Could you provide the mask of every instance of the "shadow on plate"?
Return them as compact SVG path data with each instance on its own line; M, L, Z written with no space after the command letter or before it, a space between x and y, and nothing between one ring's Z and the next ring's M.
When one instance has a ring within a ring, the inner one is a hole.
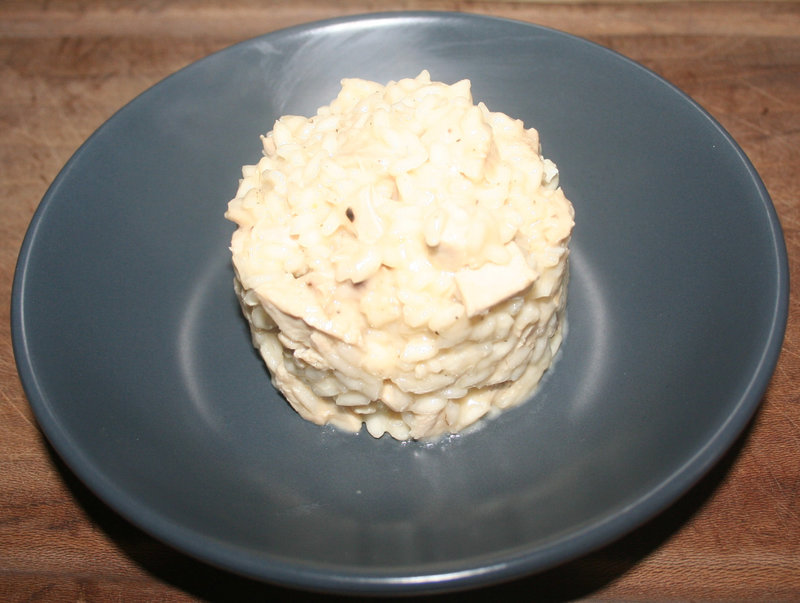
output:
M701 481L675 503L651 521L616 542L578 559L541 573L508 582L466 591L418 598L444 603L498 601L565 601L587 597L621 577L674 535L703 507L724 480L749 436L753 420L726 454ZM127 556L158 580L201 600L220 601L292 600L298 603L352 601L351 597L307 593L264 583L221 570L194 559L151 537L124 519L99 499L66 467L52 448L48 446L52 459L71 493L93 522L104 531Z

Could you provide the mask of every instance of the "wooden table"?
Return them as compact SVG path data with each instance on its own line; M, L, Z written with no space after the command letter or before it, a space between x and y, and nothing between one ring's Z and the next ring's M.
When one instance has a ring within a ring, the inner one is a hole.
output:
M280 0L270 3L260 0L155 2L148 0L34 2L0 1L0 441L0 600L133 601L244 600L288 596L289 591L252 582L203 565L148 537L105 506L66 469L43 438L19 383L10 341L9 302L15 260L27 225L46 188L81 142L119 107L171 72L225 46L278 28L327 17L380 10L413 9L456 10L514 18L551 26L592 39L654 69L705 106L743 147L764 179L782 221L790 256L793 290L788 330L776 372L752 425L717 467L691 491L660 516L615 544L547 573L461 596L456 600L532 600L538 596L559 599L800 600L800 301L800 13L800 2L501 2L445 0Z

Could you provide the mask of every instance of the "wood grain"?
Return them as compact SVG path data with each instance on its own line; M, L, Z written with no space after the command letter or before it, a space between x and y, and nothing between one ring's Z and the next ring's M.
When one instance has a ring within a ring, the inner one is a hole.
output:
M442 600L462 601L555 599L632 600L800 600L800 248L800 5L796 2L494 2L353 0L312 2L307 0L273 2L190 0L178 2L85 0L70 2L0 2L0 350L0 601L167 601L279 599L314 600L321 599L254 582L208 567L159 543L126 522L96 498L61 463L41 435L22 390L13 360L9 321L12 276L20 244L38 202L61 167L82 142L117 109L163 77L216 50L261 33L315 19L380 10L413 9L456 10L528 20L585 36L645 64L677 85L704 106L739 142L761 175L778 210L790 256L792 294L789 325L778 367L752 425L711 473L662 515L610 546L544 574Z

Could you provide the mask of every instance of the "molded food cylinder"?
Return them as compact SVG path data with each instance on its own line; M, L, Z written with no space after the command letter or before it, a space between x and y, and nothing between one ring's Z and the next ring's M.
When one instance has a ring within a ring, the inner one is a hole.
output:
M432 81L426 71L415 77L382 84L358 79L343 79L340 94L312 117L283 116L263 138L264 155L257 164L245 166L236 197L229 203L226 217L238 225L231 242L236 291L253 337L277 387L304 419L353 431L365 427L375 438L387 433L398 440L431 438L460 431L486 416L526 401L549 366L562 340L568 271L568 245L574 222L574 210L559 186L557 166L542 157L538 133L518 120L473 102L468 79L450 85Z

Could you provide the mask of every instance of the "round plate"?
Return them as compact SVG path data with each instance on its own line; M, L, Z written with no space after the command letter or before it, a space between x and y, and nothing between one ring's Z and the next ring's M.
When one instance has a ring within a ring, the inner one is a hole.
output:
M782 234L768 195L750 163L725 131L689 98L643 67L586 40L532 25L464 14L396 13L326 21L272 33L207 57L163 81L120 110L83 145L60 173L35 214L19 258L12 299L13 341L21 379L42 429L73 471L113 508L156 537L200 559L241 574L285 585L337 592L426 592L471 587L549 568L610 542L644 522L685 492L729 447L755 411L776 363L788 310L788 270ZM305 423L272 388L234 297L228 245L233 226L222 218L244 165L258 161L260 137L282 113L311 114L336 95L341 77L359 77L382 81L414 76L424 68L440 81L472 80L474 97L539 129L546 155L560 166L562 186L576 208L568 308L569 332L554 367L531 400L466 434L434 443L402 443Z

